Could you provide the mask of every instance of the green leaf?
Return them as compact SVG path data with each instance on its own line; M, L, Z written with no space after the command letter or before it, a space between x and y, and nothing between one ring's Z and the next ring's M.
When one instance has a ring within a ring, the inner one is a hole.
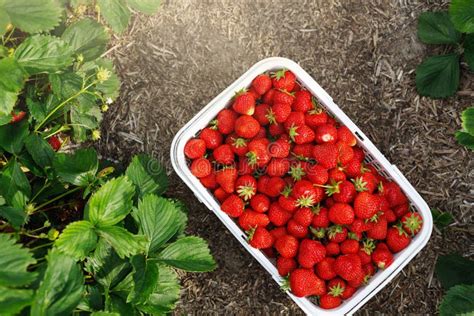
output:
M80 266L76 263L74 259L54 249L48 253L47 258L48 265L43 279L36 293L34 301L31 310L31 316L48 315L65 315L71 313L81 300L84 289L84 278Z
M48 35L35 35L27 38L21 43L15 51L14 55L20 65L31 75L43 72L50 73L61 70L72 64L73 60L72 56L73 50L69 45L59 38Z
M101 9L100 12L103 17L108 24L112 29L115 33L121 33L127 28L130 18L130 11L127 6L125 0L97 0L97 3Z
M37 33L51 30L58 25L62 14L62 7L58 4L56 0L0 0L0 6L7 14L12 24L27 33Z
M148 261L146 257L142 255L137 255L131 258L131 263L133 267L133 287L127 298L127 302L132 302L135 304L140 304L145 303L153 292L158 281L158 266L153 261Z
M95 311L97 312L93 312L92 311L91 316L119 316L121 315L117 312L113 312L99 311Z
M95 192L92 196L86 206L85 214L87 219L97 226L109 226L114 225L123 220L130 212L133 204L132 200L135 188L126 176L122 176L106 182L97 192Z
M88 72L91 74L96 73L99 67L106 69L110 72L110 77L106 80L97 84L96 89L101 92L104 98L110 98L115 101L119 95L120 81L115 71L113 63L110 59L100 58L98 59L87 63L86 62L80 70Z
M140 197L150 193L153 193L159 195L163 194L166 190L168 186L168 181L165 170L157 160L146 155L137 155L132 160L126 171L127 176L136 186Z
M209 250L207 243L202 238L191 236L179 239L175 242L167 246L157 257L162 262L182 270L197 272L205 272L214 270L216 268L216 264Z
M158 281L155 288L153 292L146 303L142 305L137 306L137 308L146 313L153 314L164 314L174 309L179 299L180 295L180 285L176 273L170 268L164 265L158 265L159 274Z
M463 315L474 315L474 285L466 285L458 285L451 288L450 289L443 298L443 299L440 305L440 316Z
M445 212L443 212L438 209L431 209L432 217L433 215L433 220L437 228L441 230L453 223L454 219L451 213Z
M435 98L443 98L454 95L458 88L460 75L459 56L458 54L447 54L449 55L433 56L428 58L416 68L416 84L419 95L428 96Z
M452 0L449 8L449 12L452 21L457 30L464 33L474 33L474 6L471 0Z
M461 118L462 122L462 128L468 133L474 136L474 107L470 107L468 108L462 112Z
M60 100L69 98L77 94L81 89L84 81L82 77L78 74L73 72L65 72L67 73L55 74L50 74L48 77L50 81L52 90L55 95Z
M0 194L7 202L7 203L15 208L24 209L31 195L31 190L30 183L18 164L15 159L11 159L8 163L4 168L2 172L0 178Z
M0 216L6 219L14 228L19 229L26 221L28 217L24 209L20 208L16 208L11 206L0 206Z
M20 153L23 147L25 138L29 135L28 123L26 119L13 124L9 124L0 126L0 147L9 153L18 154Z
M430 44L455 44L459 42L461 38L461 35L454 27L447 12L424 12L420 14L418 21L418 36L423 43Z
M55 153L49 144L43 138L38 135L34 134L30 134L25 141L25 146L27 151L31 156L35 163L42 168L50 167L52 166Z
M27 248L23 248L21 244L17 244L15 240L4 234L0 234L0 249L2 249L2 256L0 256L0 286L14 287L28 285L36 278L37 274L32 272L27 271L28 266L37 262Z
M474 34L467 34L465 37L464 44L463 42L464 50L464 58L465 60L468 64L471 72L474 72Z
M444 289L448 289L456 285L461 284L474 284L474 262L459 255L455 254L440 256L437 261L435 269L437 277L440 281Z
M18 94L24 85L25 75L24 71L13 57L8 57L0 59L0 73L5 75L0 76L0 115L10 115L15 105L17 98Z
M97 229L99 236L102 238L113 247L119 257L122 258L127 257L144 252L146 245L146 237L139 235L134 235L125 229L121 227L115 226L104 226Z
M1 7L0 8L0 36L2 35L6 32L8 24L10 23L10 20L8 15L5 10ZM3 57L2 55L1 57Z
M139 11L146 14L151 15L155 14L158 10L158 9L161 4L161 0L128 0L128 5L135 10Z
M159 248L174 236L175 236L182 224L183 219L180 215L180 210L176 208L170 201L165 198L150 194L142 198L138 204L138 208L134 210L132 214L136 222L139 229L139 233L144 235L147 237L148 241L147 253L154 253L159 250Z
M74 9L75 8L76 8L80 6L81 5L87 6L91 4L92 2L92 0L71 0L70 2Z
M114 294L110 294L110 296L108 300L106 299L106 305L105 307L108 312L117 313L120 315L132 316L139 315L133 305L125 302L123 298L119 296Z
M77 307L75 308L84 311L92 312L96 310L99 310L103 308L103 296L101 292L100 285L96 284L94 285L86 285L85 288L85 292L81 301Z
M84 18L74 23L67 27L62 36L62 39L72 47L77 55L82 54L85 61L94 60L104 53L109 40L109 36L103 26L99 23L88 18Z
M59 237L55 242L58 249L64 253L77 259L83 260L96 246L98 237L94 230L94 226L90 222L86 221L75 221L77 222L70 223L63 231Z
M3 315L15 315L19 314L22 309L27 306L31 304L33 297L33 290L19 289L13 289L2 286L0 286L0 309Z
M86 186L93 182L98 169L98 160L97 155L94 149L80 149L71 154L59 153L56 154L53 162L53 166L59 177L64 181L79 186Z
M468 149L473 150L474 150L474 136L466 132L458 131L455 133L455 137L459 144L460 144L467 147Z

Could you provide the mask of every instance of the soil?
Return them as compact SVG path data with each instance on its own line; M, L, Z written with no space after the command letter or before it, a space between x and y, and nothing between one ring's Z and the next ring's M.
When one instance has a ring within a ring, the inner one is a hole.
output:
M269 1L239 0L176 0L165 1L156 16L135 16L129 32L117 39L108 56L114 58L122 83L121 97L105 116L101 141L96 145L104 158L126 161L135 153L146 152L160 159L168 171L171 181L170 195L183 199L189 207L189 233L199 235L207 240L219 266L214 272L203 274L182 274L182 298L175 314L302 314L299 309L260 266L227 231L223 224L199 201L173 171L169 159L169 148L174 134L206 104L256 62L269 56L281 56L296 60L333 97L335 101L389 159L401 170L430 206L453 214L456 222L443 232L434 230L429 243L394 279L359 311L358 315L412 313L435 314L443 292L434 274L434 265L438 256L445 253L458 252L468 257L474 257L473 235L474 171L473 154L455 143L453 135L460 125L460 112L473 103L474 78L463 63L462 93L445 100L434 100L418 96L414 83L416 66L429 54L445 51L446 47L434 48L421 44L416 37L417 17L421 11L447 9L447 1L381 0Z

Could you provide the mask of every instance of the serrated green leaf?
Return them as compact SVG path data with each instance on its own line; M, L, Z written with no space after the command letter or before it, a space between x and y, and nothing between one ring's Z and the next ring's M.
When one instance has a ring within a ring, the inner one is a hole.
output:
M127 176L136 186L140 197L152 193L159 195L163 194L166 190L168 186L168 181L165 170L157 160L146 155L137 155L132 160L126 171Z
M141 253L145 252L146 242L146 238L141 235L135 235L131 233L125 229L121 227L115 226L102 226L97 229L98 234L102 238L113 247L119 257L122 258L129 257Z
M182 219L179 209L175 208L173 204L165 198L164 198L151 194L143 197L138 204L138 208L134 209L132 214L136 222L139 229L139 233L144 235L148 238L147 253L154 253L159 250L159 248L177 234L178 230L183 226Z
M452 21L457 30L464 33L474 33L474 6L471 0L452 0L449 9L449 13Z
M83 78L79 74L72 72L68 72L60 74L50 74L48 77L50 82L53 93L57 96L59 100L66 99L77 94L81 90L83 83Z
M214 270L216 268L216 264L209 250L207 243L202 238L191 236L187 237L181 238L166 247L162 252L157 255L159 261L180 269L187 271L198 272L206 272Z
M471 72L474 72L474 34L467 34L465 37L464 44L463 42L464 50L464 58L468 65Z
M21 289L13 289L2 286L0 286L0 309L2 315L15 315L19 314L22 309L27 306L31 304L34 294L33 290Z
M10 115L15 105L17 98L18 94L24 85L25 75L24 71L13 57L9 57L0 59L0 73L5 75L0 76L0 115L5 116Z
M153 314L153 315L160 314L164 314L169 312L174 309L179 299L180 295L180 285L176 273L170 268L164 265L158 265L159 274L158 281L155 288L153 292L146 303L142 305L138 305L137 308L146 313Z
M6 200L8 204L18 209L24 209L31 195L31 189L30 184L27 178L21 169L19 164L15 159L11 159L2 171L0 178L0 195Z
M474 136L466 132L461 131L457 131L455 134L455 137L459 144L467 147L468 149L473 150L474 150Z
M86 285L85 288L85 292L83 297L77 308L78 309L82 311L86 311L91 312L99 310L103 308L103 296L101 292L100 286L97 284L93 285Z
M106 69L110 72L110 77L106 80L97 84L96 89L101 92L104 98L110 98L114 100L119 96L120 81L117 75L113 64L111 60L103 58L98 59L90 62L85 63L81 68L82 71L86 72L90 75L97 72L99 67Z
M87 140L87 131L94 130L98 128L102 118L102 114L98 108L92 108L89 112L85 113L81 112L77 107L72 107L70 114L71 118L71 122L73 126L73 136L74 140L78 142L82 142Z
M459 42L461 38L461 33L458 32L454 27L447 12L424 12L420 14L418 21L418 36L421 41L428 44L455 44Z
M63 181L79 186L86 186L93 182L98 169L98 160L97 155L94 149L80 149L71 154L57 153L55 156L53 163L53 167L56 171L58 175Z
M130 18L130 11L127 6L125 0L97 0L97 3L101 9L100 12L109 26L111 27L113 31L120 34L127 28Z
M109 312L116 313L120 315L134 316L138 316L139 315L134 307L134 305L130 303L126 303L124 299L123 298L119 296L114 294L110 294L109 299L106 299L105 309Z
M27 38L21 43L15 51L14 55L18 62L30 75L40 73L42 72L51 73L61 70L71 65L73 61L72 55L73 51L69 45L59 38L48 35L35 35Z
M17 244L14 239L4 234L0 234L0 249L2 249L2 256L0 256L0 286L15 287L27 285L31 283L36 278L37 274L32 272L27 271L28 266L37 262L27 248L23 248L21 244Z
M97 242L98 237L94 230L94 226L90 222L86 221L75 221L77 222L70 223L63 231L55 242L56 247L62 252L68 255L77 259L83 260L91 251L95 249Z
M94 60L104 53L109 40L109 36L103 26L95 21L88 18L84 18L74 23L67 27L62 36L62 39L72 47L77 55L81 54L85 61Z
M59 24L62 13L62 8L56 0L17 0L13 1L9 0L0 0L0 7L7 13L10 20L13 25L28 33L37 33L47 31L52 29Z
M0 126L0 147L9 153L18 154L20 153L24 145L24 141L29 133L29 128L27 120L23 119L22 121L16 123Z
M151 15L155 14L158 10L158 9L161 4L161 0L128 0L128 5L132 8L136 10L146 14Z
M4 9L2 8L4 7L0 7L0 36L4 34L6 32L8 24L10 23L10 20L8 15Z
M147 258L143 255L137 255L131 258L131 263L133 267L133 287L129 294L127 298L127 302L132 302L135 304L140 304L145 303L153 292L158 281L158 268L156 263L147 260Z
M54 249L47 254L47 261L48 265L43 278L37 291L32 305L31 312L31 316L50 315L65 315L71 313L81 300L84 289L84 278L80 266L76 263L74 259Z
M449 213L447 212L443 212L438 209L433 208L435 209L431 209L431 212L433 217L433 221L437 228L441 230L445 228L451 224L454 220L453 216Z
M474 285L463 285L458 285L451 288L450 289L443 298L443 299L440 305L440 316L463 315L474 315Z
M16 208L11 206L0 206L0 216L7 220L14 228L19 229L26 221L28 217L24 209L20 208Z
M107 181L97 192L95 192L92 196L86 206L85 214L87 219L92 222L96 226L109 226L114 225L123 220L130 212L133 204L132 200L135 189L132 183L124 176Z
M445 290L459 284L467 284L469 285L474 284L474 262L459 255L455 254L440 256L437 260L435 269L437 277Z
M468 108L462 112L461 118L462 122L462 128L468 133L474 136L474 107L470 107Z
M55 153L49 144L43 138L38 135L34 134L30 134L25 141L25 146L27 151L31 156L35 163L42 168L51 167L53 163Z
M446 55L436 56L429 57L423 61L423 63L418 66L416 70L416 84L419 95L428 96L435 98L444 98L455 94L458 88L460 75L459 55L455 54L450 54Z

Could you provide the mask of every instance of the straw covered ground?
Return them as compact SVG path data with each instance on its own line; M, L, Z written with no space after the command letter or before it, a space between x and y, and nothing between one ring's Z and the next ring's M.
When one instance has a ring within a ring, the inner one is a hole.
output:
M227 313L238 314L297 314L301 312L256 261L245 251L211 212L194 197L173 171L169 159L169 147L174 134L207 103L257 61L270 56L288 57L300 63L333 97L335 101L378 147L406 176L431 206L453 214L457 221L445 232L434 231L428 246L390 283L359 311L360 315L371 315L376 311L388 314L405 313L435 313L442 294L439 284L433 274L437 255L456 251L472 258L474 254L472 216L473 205L474 161L472 153L455 144L453 134L460 125L459 113L473 102L474 78L465 71L460 94L447 100L437 101L418 97L414 85L414 69L424 56L437 51L420 43L416 36L416 21L420 12L431 9L445 9L447 1L381 0L323 0L317 1L277 0L175 0L165 1L156 17L136 16L128 33L116 39L109 55L114 58L123 82L121 97L106 115L102 139L97 145L103 157L125 161L134 153L147 152L162 160L171 178L170 195L183 199L189 207L189 232L207 239L220 267L215 272L204 274L185 274L182 279L183 291L177 314Z

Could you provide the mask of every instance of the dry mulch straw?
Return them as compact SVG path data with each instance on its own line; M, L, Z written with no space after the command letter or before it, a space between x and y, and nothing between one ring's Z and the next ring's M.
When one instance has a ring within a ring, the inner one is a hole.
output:
M108 55L114 58L123 82L121 97L106 116L102 131L102 139L97 145L103 157L127 161L133 153L147 152L162 160L171 178L170 195L183 199L189 207L189 232L207 239L220 267L215 272L204 274L182 274L183 292L176 314L228 313L237 314L301 314L299 308L283 293L265 270L249 255L211 212L194 197L173 171L169 159L169 147L174 134L205 105L257 61L270 56L284 56L299 62L334 99L346 113L390 160L401 170L430 205L453 214L457 222L443 234L435 230L427 247L396 277L361 309L357 314L435 313L443 292L434 275L434 264L438 255L457 251L470 257L474 255L472 218L474 187L474 162L472 153L456 144L452 134L460 127L460 111L472 104L473 74L468 75L464 64L461 94L447 100L434 100L417 96L414 84L414 69L424 56L435 51L419 42L416 37L416 21L420 11L447 8L446 1L377 0L275 1L218 1L164 1L158 14L153 17L139 16L134 19L129 33L116 40Z

